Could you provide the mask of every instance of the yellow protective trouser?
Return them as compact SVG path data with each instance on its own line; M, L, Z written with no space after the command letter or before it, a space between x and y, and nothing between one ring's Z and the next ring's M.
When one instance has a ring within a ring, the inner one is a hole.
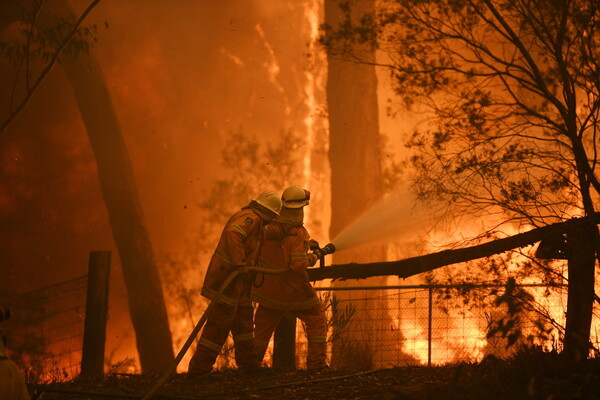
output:
M308 342L307 369L316 369L326 367L326 346L327 324L325 314L321 304L313 308L305 310L297 310L290 312L305 323ZM254 333L256 353L259 361L262 361L272 335L284 315L288 311L273 309L260 304L255 314L254 327Z
M231 331L234 340L235 358L238 368L243 369L257 368L259 366L254 349L253 332L253 308L249 306L235 306L218 303L213 305L204 327L195 352L189 364L188 373L193 374L202 374L210 372L222 347Z

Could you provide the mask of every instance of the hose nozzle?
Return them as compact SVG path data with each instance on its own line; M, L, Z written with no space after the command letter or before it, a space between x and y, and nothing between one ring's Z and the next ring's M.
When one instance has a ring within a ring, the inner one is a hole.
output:
M313 253L309 254L309 258L310 260L310 256L315 257L310 261L310 265L313 265L318 259L320 262L320 266L324 268L324 261L325 255L333 254L336 250L335 246L333 243L329 243L321 248L318 248L313 251Z
M336 248L334 244L333 243L329 243L322 248L320 249L323 255L333 254L336 250Z

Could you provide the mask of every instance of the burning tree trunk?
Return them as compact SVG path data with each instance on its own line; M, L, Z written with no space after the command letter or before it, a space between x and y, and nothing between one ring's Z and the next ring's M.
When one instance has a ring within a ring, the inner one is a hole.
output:
M152 246L144 221L129 157L112 102L100 65L91 54L79 54L78 58L63 56L60 61L72 85L97 163L99 179L115 242L118 248L128 292L130 313L135 330L139 355L143 371L161 371L169 367L174 357L165 304L159 275ZM42 5L36 27L51 28L60 19L75 21L73 12L66 0L58 0ZM25 8L30 4L14 2L1 22L8 25L6 19L9 15L16 20L27 14Z
M374 67L365 63L361 64L345 61L333 54L328 53L327 97L330 141L329 156L331 171L331 214L330 237L335 237L358 216L367 210L383 196L381 156L381 139L379 129L377 89L377 79ZM350 250L334 256L337 262L350 262L385 259L385 247L375 246L357 252ZM325 24L336 26L343 18L343 9L339 0L325 0ZM359 16L364 12L375 12L375 0L357 0L354 5ZM331 361L339 366L344 366L341 352L335 349ZM364 46L363 50L366 59L375 61L375 50L369 46ZM370 314L356 319L384 321L380 318L373 319ZM378 285L383 283L382 279L377 279L369 284ZM356 367L356 357L346 354L353 359L348 361ZM370 349L354 349L360 352L368 352ZM350 337L347 342L353 342Z
M593 312L596 257L596 250L598 243L598 227L589 223L574 226L567 234L570 255L568 261L568 292L564 347L564 354L571 359L579 360L587 358L590 348L589 339Z

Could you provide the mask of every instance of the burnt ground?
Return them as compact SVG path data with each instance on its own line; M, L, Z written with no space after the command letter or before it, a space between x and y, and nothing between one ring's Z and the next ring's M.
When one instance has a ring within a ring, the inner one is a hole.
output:
M595 400L600 399L600 358L577 363L571 363L547 354L528 354L509 360L487 359L480 363L452 365L437 367L400 367L370 371L326 370L319 372L296 371L292 372L279 372L271 371L252 376L243 375L235 371L216 372L199 379L188 378L184 375L175 375L165 384L154 398L176 400L207 399L279 399L284 400L325 399L330 400L353 399L384 400L472 400L512 400L529 399L557 400L564 399ZM157 381L158 377L138 375L105 376L102 380L81 380L32 386L32 400L141 399Z

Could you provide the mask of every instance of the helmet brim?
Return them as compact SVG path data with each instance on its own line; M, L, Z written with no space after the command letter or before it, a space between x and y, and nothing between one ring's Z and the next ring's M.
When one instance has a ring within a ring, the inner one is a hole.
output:
M281 215L280 214L279 211L276 210L272 208L260 201L261 200L255 199L257 200L251 200L255 203L260 206L265 210L268 212L272 213L277 216Z
M290 208L295 209L304 207L308 205L309 205L309 201L305 200L304 201L296 202L286 202L284 201L282 205L283 208Z

